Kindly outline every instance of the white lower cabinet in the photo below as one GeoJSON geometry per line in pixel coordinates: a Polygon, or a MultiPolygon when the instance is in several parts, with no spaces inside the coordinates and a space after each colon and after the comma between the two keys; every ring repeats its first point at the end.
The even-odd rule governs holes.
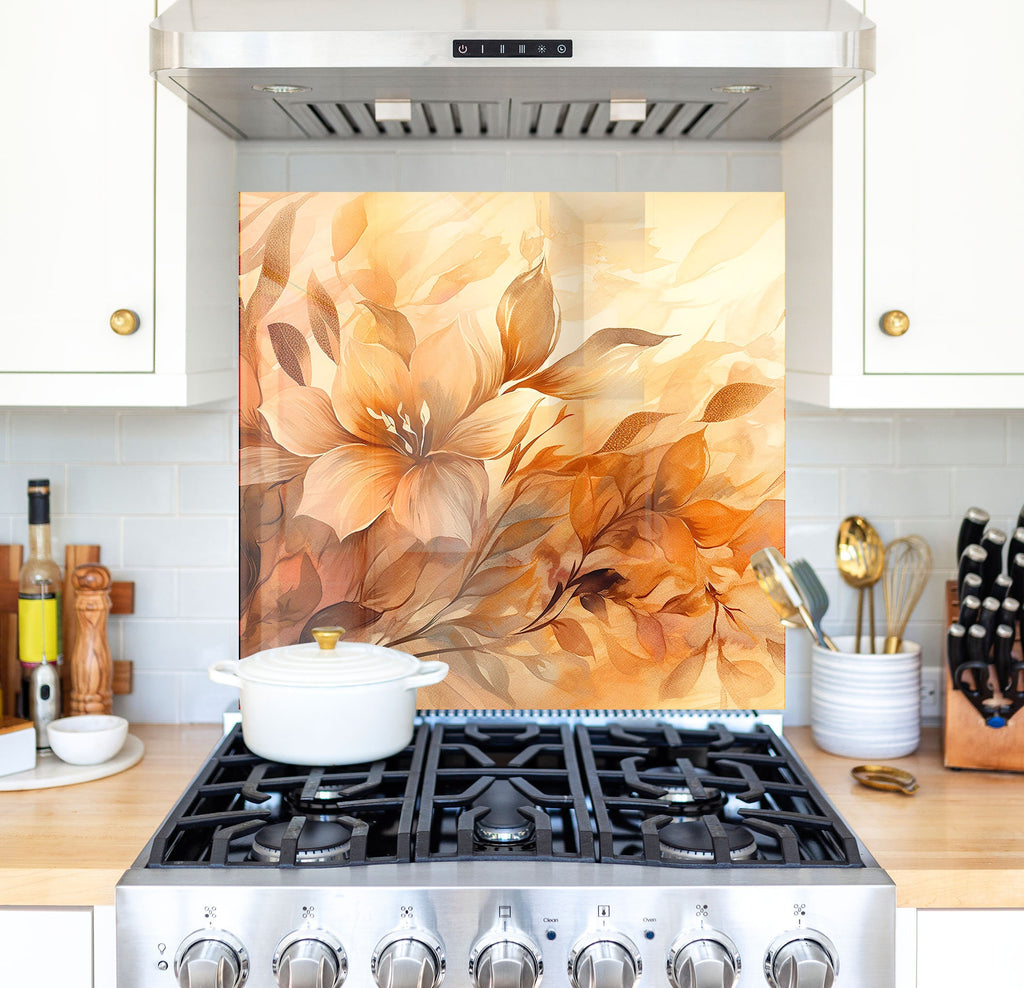
{"type": "Polygon", "coordinates": [[[972,985],[989,985],[1004,988],[1019,988],[1024,985],[1024,963],[1020,959],[1020,945],[1024,929],[1024,910],[1014,909],[991,910],[973,909],[930,909],[917,911],[917,988],[955,988],[972,985]]]}
{"type": "MultiPolygon", "coordinates": [[[[38,988],[92,988],[101,984],[94,981],[94,944],[93,909],[89,907],[52,908],[48,907],[0,907],[0,984],[38,988]]],[[[114,988],[112,979],[103,984],[103,988],[114,988]]]]}

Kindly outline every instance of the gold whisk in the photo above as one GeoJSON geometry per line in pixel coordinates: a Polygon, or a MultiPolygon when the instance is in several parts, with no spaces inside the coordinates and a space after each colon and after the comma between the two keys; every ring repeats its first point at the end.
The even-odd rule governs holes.
{"type": "Polygon", "coordinates": [[[895,539],[886,546],[882,581],[887,624],[887,633],[883,648],[884,654],[894,654],[900,652],[904,634],[911,615],[922,595],[932,569],[932,553],[925,539],[915,534],[902,538],[895,539]]]}

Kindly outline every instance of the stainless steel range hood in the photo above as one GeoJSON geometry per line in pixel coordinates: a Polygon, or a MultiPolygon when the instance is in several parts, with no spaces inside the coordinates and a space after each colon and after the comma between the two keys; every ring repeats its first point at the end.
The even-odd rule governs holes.
{"type": "Polygon", "coordinates": [[[842,0],[409,0],[179,0],[151,25],[151,70],[157,79],[227,134],[238,139],[593,138],[732,139],[778,140],[799,129],[874,74],[874,24],[842,0]]]}

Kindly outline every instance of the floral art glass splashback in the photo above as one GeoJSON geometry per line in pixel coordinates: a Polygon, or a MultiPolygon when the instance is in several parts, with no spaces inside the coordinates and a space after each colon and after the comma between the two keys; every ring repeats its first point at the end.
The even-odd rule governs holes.
{"type": "Polygon", "coordinates": [[[342,625],[346,636],[449,662],[446,681],[419,693],[420,706],[436,708],[780,708],[785,704],[783,631],[749,568],[751,553],[784,540],[784,202],[778,193],[243,193],[240,197],[240,347],[241,655],[306,639],[318,624],[342,625]]]}

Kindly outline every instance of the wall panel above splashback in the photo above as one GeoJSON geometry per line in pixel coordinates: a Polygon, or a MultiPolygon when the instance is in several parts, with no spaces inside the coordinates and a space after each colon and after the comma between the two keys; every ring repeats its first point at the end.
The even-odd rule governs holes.
{"type": "Polygon", "coordinates": [[[449,708],[781,708],[785,699],[783,635],[748,566],[753,550],[784,541],[784,203],[779,193],[290,193],[240,194],[242,655],[299,640],[316,623],[343,624],[353,637],[445,658],[453,669],[446,682],[423,692],[422,705],[449,708]]]}

